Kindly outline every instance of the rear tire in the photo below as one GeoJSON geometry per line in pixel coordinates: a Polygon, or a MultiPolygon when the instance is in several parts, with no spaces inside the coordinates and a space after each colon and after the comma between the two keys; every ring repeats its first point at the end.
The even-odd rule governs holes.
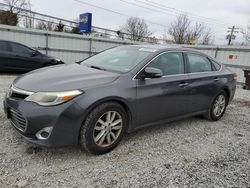
{"type": "Polygon", "coordinates": [[[80,131],[79,142],[80,146],[84,149],[91,153],[96,154],[103,154],[109,152],[117,146],[121,140],[124,134],[127,127],[128,117],[127,119],[127,114],[124,108],[119,104],[115,102],[107,102],[98,106],[90,112],[86,119],[83,123],[80,131]]]}
{"type": "Polygon", "coordinates": [[[228,97],[225,91],[221,91],[214,99],[211,104],[209,109],[208,113],[204,115],[205,118],[211,121],[218,121],[224,114],[226,110],[228,102],[228,97]]]}

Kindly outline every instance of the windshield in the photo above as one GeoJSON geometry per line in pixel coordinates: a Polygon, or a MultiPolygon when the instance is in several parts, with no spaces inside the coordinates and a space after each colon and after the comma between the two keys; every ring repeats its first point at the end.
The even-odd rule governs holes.
{"type": "Polygon", "coordinates": [[[80,64],[85,65],[92,67],[109,71],[121,72],[123,73],[128,72],[141,62],[153,52],[155,52],[150,49],[141,48],[130,46],[121,46],[123,47],[118,47],[110,49],[91,57],[85,60],[80,64]]]}

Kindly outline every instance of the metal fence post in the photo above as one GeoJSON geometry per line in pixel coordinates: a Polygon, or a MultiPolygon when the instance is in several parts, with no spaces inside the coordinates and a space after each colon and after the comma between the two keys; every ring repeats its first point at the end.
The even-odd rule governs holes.
{"type": "Polygon", "coordinates": [[[49,35],[50,34],[46,33],[45,34],[46,40],[45,38],[46,42],[45,51],[46,55],[48,55],[48,46],[49,48],[48,44],[49,46],[48,42],[49,43],[48,39],[49,35]]]}
{"type": "Polygon", "coordinates": [[[215,54],[214,58],[216,59],[218,54],[219,49],[220,48],[216,47],[215,54]]]}
{"type": "Polygon", "coordinates": [[[91,57],[92,53],[92,39],[90,37],[90,41],[88,42],[90,42],[89,47],[89,54],[91,57]]]}

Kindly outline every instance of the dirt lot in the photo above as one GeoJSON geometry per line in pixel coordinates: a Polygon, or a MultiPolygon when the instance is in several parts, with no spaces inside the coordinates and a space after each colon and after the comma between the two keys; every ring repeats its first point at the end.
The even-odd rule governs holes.
{"type": "Polygon", "coordinates": [[[249,163],[250,153],[250,92],[242,89],[238,86],[234,102],[230,104],[224,117],[219,122],[210,122],[198,117],[191,118],[166,125],[144,129],[126,136],[118,147],[113,151],[107,154],[100,156],[94,156],[82,151],[77,147],[54,149],[37,148],[23,140],[12,127],[5,117],[3,111],[2,101],[4,97],[4,92],[16,76],[10,75],[0,75],[0,82],[0,187],[94,187],[250,187],[250,167],[249,163]]]}

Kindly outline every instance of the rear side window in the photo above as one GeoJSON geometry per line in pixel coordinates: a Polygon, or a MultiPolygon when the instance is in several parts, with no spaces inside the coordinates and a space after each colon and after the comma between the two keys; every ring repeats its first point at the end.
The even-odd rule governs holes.
{"type": "Polygon", "coordinates": [[[189,71],[190,73],[203,72],[207,72],[212,71],[212,67],[211,63],[206,57],[196,54],[187,54],[188,63],[189,71]]]}
{"type": "Polygon", "coordinates": [[[0,51],[8,51],[8,47],[6,42],[2,41],[0,41],[0,51]]]}
{"type": "Polygon", "coordinates": [[[221,67],[221,65],[213,60],[211,59],[210,59],[212,63],[213,67],[214,72],[215,71],[219,71],[221,67]]]}
{"type": "Polygon", "coordinates": [[[163,75],[172,75],[183,74],[184,72],[184,65],[182,53],[173,52],[169,52],[161,55],[152,61],[148,66],[151,67],[159,69],[162,71],[163,75]]]}
{"type": "Polygon", "coordinates": [[[31,54],[34,52],[32,50],[22,45],[14,43],[10,43],[12,51],[13,52],[18,53],[31,54]]]}

